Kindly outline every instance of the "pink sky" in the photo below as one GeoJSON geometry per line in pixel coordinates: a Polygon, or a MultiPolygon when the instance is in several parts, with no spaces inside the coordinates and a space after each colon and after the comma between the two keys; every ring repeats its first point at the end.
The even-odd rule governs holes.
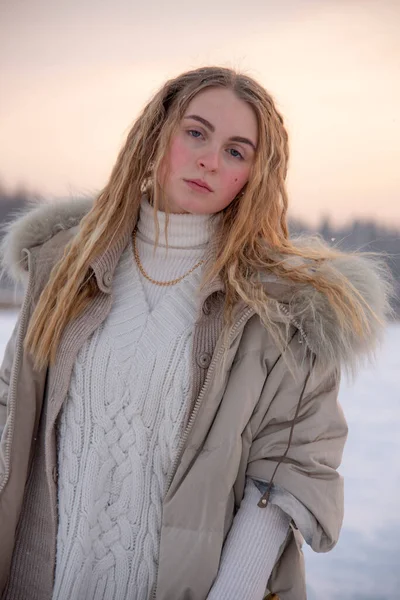
{"type": "Polygon", "coordinates": [[[396,0],[285,0],[281,2],[266,0],[205,0],[193,6],[185,0],[156,0],[139,4],[134,0],[116,0],[112,2],[31,0],[26,3],[8,0],[0,7],[0,80],[2,91],[0,106],[0,180],[10,187],[21,184],[47,195],[94,193],[104,185],[125,135],[147,99],[167,78],[189,68],[211,63],[240,68],[260,81],[272,93],[285,117],[291,137],[291,164],[289,180],[292,214],[316,223],[322,214],[329,214],[338,222],[355,216],[374,217],[385,223],[400,225],[400,35],[400,3],[396,0]]]}

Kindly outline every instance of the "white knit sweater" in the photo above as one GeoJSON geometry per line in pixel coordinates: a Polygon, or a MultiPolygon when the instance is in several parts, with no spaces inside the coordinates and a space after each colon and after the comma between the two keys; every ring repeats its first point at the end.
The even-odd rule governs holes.
{"type": "MultiPolygon", "coordinates": [[[[155,286],[141,275],[135,263],[131,243],[122,254],[113,283],[113,304],[110,314],[79,351],[72,374],[69,392],[60,417],[58,441],[59,468],[57,558],[53,600],[102,600],[149,599],[156,580],[163,498],[168,474],[175,458],[190,396],[190,363],[193,328],[196,312],[195,292],[200,279],[201,266],[177,285],[170,287],[155,286]]],[[[158,212],[160,228],[159,248],[153,253],[155,233],[152,207],[143,199],[138,227],[137,246],[144,269],[156,280],[171,280],[183,275],[201,259],[212,231],[210,217],[199,215],[171,215],[168,225],[168,253],[164,237],[165,215],[158,212]]],[[[264,520],[273,518],[279,536],[270,545],[274,559],[287,528],[286,516],[276,506],[271,511],[257,510],[264,520]]],[[[236,550],[214,585],[214,597],[218,598],[235,583],[229,565],[235,567],[241,552],[236,550]]],[[[258,589],[265,587],[265,577],[257,572],[258,584],[258,589]]],[[[253,594],[239,598],[259,599],[253,594]]],[[[243,543],[243,531],[239,530],[239,541],[243,543]]],[[[256,517],[256,530],[261,528],[256,517]]],[[[267,566],[268,576],[273,563],[267,566]]],[[[252,533],[250,543],[255,544],[252,533]]]]}

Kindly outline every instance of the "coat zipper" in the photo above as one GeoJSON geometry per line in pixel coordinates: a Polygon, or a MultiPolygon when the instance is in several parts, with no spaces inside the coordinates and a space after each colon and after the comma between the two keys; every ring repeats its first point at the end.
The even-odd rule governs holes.
{"type": "Polygon", "coordinates": [[[28,254],[28,268],[29,276],[23,304],[20,315],[20,321],[18,333],[16,340],[15,348],[17,352],[15,355],[12,375],[9,386],[10,394],[8,400],[10,430],[6,444],[5,453],[6,470],[0,484],[0,494],[1,494],[8,480],[10,469],[11,446],[11,442],[14,432],[15,406],[15,399],[17,383],[19,373],[22,351],[23,340],[25,335],[25,328],[28,311],[29,300],[31,295],[33,280],[31,269],[29,269],[29,252],[28,254]]]}
{"type": "MultiPolygon", "coordinates": [[[[178,446],[177,453],[168,477],[167,482],[166,491],[164,497],[168,492],[180,461],[182,457],[183,451],[199,410],[200,406],[215,370],[215,366],[221,357],[224,350],[223,344],[214,356],[207,372],[206,379],[194,405],[185,430],[178,446]]],[[[248,308],[237,322],[230,332],[229,341],[230,341],[245,320],[253,313],[255,313],[254,309],[248,308]]],[[[156,600],[157,588],[158,567],[155,579],[156,583],[152,595],[152,600],[156,600]]]]}
{"type": "Polygon", "coordinates": [[[303,328],[299,322],[293,317],[290,315],[290,311],[288,309],[284,304],[280,303],[280,308],[286,315],[293,324],[299,331],[302,337],[308,346],[310,347],[308,341],[307,335],[305,333],[303,328]]]}
{"type": "MultiPolygon", "coordinates": [[[[224,346],[221,347],[213,359],[207,372],[206,379],[194,405],[188,422],[178,447],[176,456],[167,481],[166,493],[168,492],[182,455],[183,450],[194,423],[202,401],[212,376],[214,372],[216,363],[218,362],[224,350],[224,346]]],[[[230,342],[232,338],[245,320],[255,311],[251,308],[248,308],[237,322],[230,332],[229,341],[230,342]]]]}
{"type": "MultiPolygon", "coordinates": [[[[224,351],[224,347],[222,346],[214,357],[207,372],[206,379],[194,405],[187,425],[179,444],[176,456],[167,481],[166,491],[164,497],[164,499],[169,489],[182,456],[183,450],[194,423],[203,398],[215,369],[215,366],[224,351]]],[[[289,319],[297,328],[307,344],[308,344],[307,336],[299,322],[291,316],[289,311],[286,306],[279,302],[282,311],[286,314],[289,319]]],[[[245,319],[247,319],[252,313],[255,314],[254,309],[248,308],[236,324],[231,331],[229,340],[231,340],[234,335],[245,319]]],[[[155,586],[152,595],[152,600],[156,600],[157,588],[158,566],[157,567],[155,582],[155,586]]]]}

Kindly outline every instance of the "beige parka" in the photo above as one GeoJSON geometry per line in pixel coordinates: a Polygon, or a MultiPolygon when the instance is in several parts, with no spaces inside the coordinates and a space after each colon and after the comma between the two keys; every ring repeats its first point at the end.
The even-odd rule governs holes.
{"type": "MultiPolygon", "coordinates": [[[[308,286],[298,287],[265,273],[265,286],[275,305],[275,320],[287,338],[286,352],[281,352],[252,309],[239,302],[225,360],[223,364],[222,323],[224,292],[222,281],[214,281],[199,294],[198,315],[195,327],[192,362],[192,398],[178,457],[171,471],[163,507],[157,588],[153,596],[158,600],[205,600],[216,576],[224,541],[244,492],[246,476],[269,485],[267,494],[260,493],[260,511],[266,500],[277,504],[291,516],[293,521],[266,590],[278,594],[281,600],[305,600],[306,594],[301,545],[304,539],[317,552],[329,551],[337,542],[343,518],[343,483],[338,471],[348,428],[337,400],[341,366],[353,371],[360,359],[372,353],[384,330],[377,323],[367,344],[354,334],[344,334],[324,296],[308,286]]],[[[123,250],[130,241],[134,223],[127,224],[125,234],[91,264],[99,291],[86,311],[65,329],[54,366],[37,373],[23,346],[29,320],[52,267],[62,255],[66,243],[74,236],[80,221],[92,205],[87,201],[35,207],[10,225],[2,246],[3,266],[14,279],[23,281],[27,292],[14,334],[8,344],[0,374],[0,538],[0,595],[3,600],[51,600],[56,555],[57,513],[57,454],[56,423],[67,392],[74,361],[80,347],[106,317],[111,307],[113,273],[123,250]]],[[[333,276],[340,271],[355,287],[382,322],[388,312],[387,285],[380,262],[345,253],[328,267],[333,276]]],[[[211,248],[207,260],[213,260],[211,248]]]]}

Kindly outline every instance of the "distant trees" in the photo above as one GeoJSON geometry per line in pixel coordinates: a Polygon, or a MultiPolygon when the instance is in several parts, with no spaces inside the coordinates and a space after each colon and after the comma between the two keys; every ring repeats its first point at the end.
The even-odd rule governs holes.
{"type": "Polygon", "coordinates": [[[394,302],[394,308],[400,319],[400,230],[381,225],[373,220],[363,220],[357,219],[341,227],[333,225],[328,217],[324,217],[317,229],[310,229],[307,224],[296,221],[292,221],[290,225],[290,229],[292,233],[300,233],[306,231],[314,233],[319,233],[329,244],[334,245],[343,250],[351,251],[374,252],[382,253],[394,277],[396,296],[394,302]]]}
{"type": "Polygon", "coordinates": [[[0,224],[10,219],[12,215],[22,209],[32,197],[31,193],[21,186],[13,191],[7,191],[3,184],[0,182],[0,224]]]}

